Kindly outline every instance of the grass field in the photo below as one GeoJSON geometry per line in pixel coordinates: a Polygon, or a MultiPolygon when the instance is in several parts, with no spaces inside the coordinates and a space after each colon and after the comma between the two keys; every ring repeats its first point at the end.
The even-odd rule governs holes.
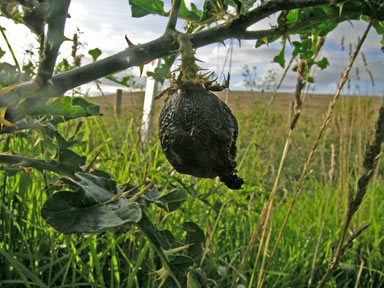
{"type": "MultiPolygon", "coordinates": [[[[204,256],[196,266],[205,271],[210,287],[255,287],[263,278],[263,287],[307,287],[312,274],[312,288],[321,279],[339,239],[348,204],[348,191],[355,189],[361,169],[366,144],[372,134],[382,98],[343,97],[336,107],[328,129],[321,140],[276,250],[272,258],[271,253],[288,210],[305,163],[317,135],[331,96],[308,95],[276,190],[276,197],[267,229],[257,225],[262,210],[273,189],[289,128],[292,94],[278,94],[270,109],[265,110],[271,94],[234,92],[227,95],[223,92],[220,97],[228,102],[239,122],[238,156],[237,161],[240,176],[245,180],[244,190],[232,191],[214,180],[200,179],[175,173],[163,154],[156,136],[156,119],[152,138],[146,143],[140,143],[140,130],[142,94],[123,95],[122,115],[118,118],[113,112],[114,96],[100,97],[92,99],[100,105],[105,116],[86,119],[80,131],[80,139],[76,151],[87,157],[87,164],[101,151],[94,167],[110,173],[117,183],[130,182],[137,185],[154,180],[159,191],[163,194],[175,186],[188,191],[188,198],[180,209],[169,213],[155,206],[146,208],[152,220],[160,230],[170,230],[179,242],[186,236],[181,224],[192,221],[197,223],[204,232],[206,240],[203,246],[204,256]],[[269,243],[268,249],[260,246],[261,239],[269,243]]],[[[93,235],[61,235],[46,224],[40,215],[40,208],[51,192],[45,190],[56,179],[54,175],[33,170],[26,170],[10,176],[1,172],[0,233],[0,287],[156,287],[157,280],[158,258],[141,231],[135,225],[93,235]]],[[[353,219],[347,237],[363,225],[370,222],[371,226],[351,243],[328,282],[326,287],[384,287],[384,170],[381,158],[362,204],[353,219]]],[[[3,150],[18,154],[29,150],[29,157],[46,157],[50,155],[49,146],[42,143],[35,145],[40,135],[34,132],[23,137],[0,141],[3,150]]],[[[67,123],[60,126],[63,135],[72,135],[76,123],[67,123]]],[[[161,100],[156,105],[155,120],[161,107],[161,100]]]]}

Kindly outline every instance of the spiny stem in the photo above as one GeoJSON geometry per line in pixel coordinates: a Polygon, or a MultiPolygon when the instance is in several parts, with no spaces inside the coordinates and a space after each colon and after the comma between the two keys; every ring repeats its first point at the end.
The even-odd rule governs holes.
{"type": "Polygon", "coordinates": [[[69,6],[70,4],[70,0],[63,0],[59,1],[49,0],[49,9],[46,18],[48,25],[48,30],[42,58],[38,69],[37,78],[39,80],[44,84],[47,80],[51,79],[58,54],[59,49],[63,41],[64,37],[64,28],[69,6]]]}
{"type": "Polygon", "coordinates": [[[181,71],[182,75],[182,83],[195,83],[199,82],[197,75],[198,71],[198,67],[195,63],[195,58],[192,44],[190,38],[185,34],[181,34],[178,36],[179,48],[179,49],[182,55],[181,71]]]}

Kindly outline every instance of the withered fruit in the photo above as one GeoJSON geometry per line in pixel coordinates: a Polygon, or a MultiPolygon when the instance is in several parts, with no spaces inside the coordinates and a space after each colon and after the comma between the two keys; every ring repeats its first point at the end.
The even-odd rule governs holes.
{"type": "Polygon", "coordinates": [[[159,126],[159,134],[162,148],[168,160],[179,173],[187,174],[203,178],[213,178],[219,176],[221,181],[225,183],[230,189],[240,189],[244,181],[236,175],[236,142],[238,134],[238,126],[237,121],[228,106],[209,90],[212,86],[212,82],[197,74],[193,53],[189,39],[182,38],[179,42],[182,55],[181,71],[177,80],[172,81],[171,87],[167,89],[168,96],[160,116],[159,126]]]}

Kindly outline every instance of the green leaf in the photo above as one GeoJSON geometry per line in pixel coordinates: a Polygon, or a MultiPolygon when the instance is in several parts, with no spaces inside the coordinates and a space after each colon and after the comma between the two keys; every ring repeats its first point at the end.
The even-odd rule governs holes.
{"type": "Polygon", "coordinates": [[[187,277],[188,287],[193,288],[204,288],[208,287],[207,282],[207,278],[204,272],[200,269],[192,269],[192,270],[188,272],[187,277]]]}
{"type": "Polygon", "coordinates": [[[5,54],[6,52],[0,48],[0,58],[2,58],[5,54]]]}
{"type": "Polygon", "coordinates": [[[204,232],[196,223],[192,222],[187,222],[183,223],[183,229],[187,231],[187,233],[185,237],[185,243],[192,245],[188,247],[188,253],[187,251],[188,256],[189,256],[194,259],[195,262],[199,262],[202,256],[202,244],[205,240],[205,237],[204,232]]]}
{"type": "Polygon", "coordinates": [[[187,193],[183,190],[177,188],[166,194],[161,196],[159,199],[162,203],[157,205],[161,207],[161,208],[165,209],[167,212],[171,212],[179,208],[182,204],[187,198],[187,193]]]}
{"type": "MultiPolygon", "coordinates": [[[[50,121],[54,124],[82,117],[87,117],[91,116],[100,115],[99,106],[95,104],[90,103],[82,97],[77,97],[73,98],[66,95],[63,99],[59,97],[51,99],[47,101],[36,106],[30,114],[33,116],[48,116],[50,121]]],[[[17,111],[19,115],[28,113],[27,109],[31,108],[25,100],[25,103],[18,105],[17,111]]]]}
{"type": "Polygon", "coordinates": [[[193,264],[194,266],[194,262],[193,259],[187,256],[181,255],[176,255],[171,258],[174,258],[170,261],[170,265],[173,266],[177,267],[178,270],[183,272],[184,274],[193,264]]]}
{"type": "Polygon", "coordinates": [[[180,5],[179,16],[187,20],[192,22],[196,22],[199,21],[203,14],[203,11],[198,10],[195,4],[191,3],[191,11],[186,7],[185,2],[186,1],[182,0],[180,5]]]}
{"type": "Polygon", "coordinates": [[[297,22],[299,18],[299,14],[300,10],[298,9],[294,9],[292,10],[291,10],[287,13],[286,18],[286,23],[284,24],[288,25],[291,25],[297,22]]]}
{"type": "Polygon", "coordinates": [[[102,53],[102,52],[99,48],[95,48],[90,50],[89,49],[88,54],[92,56],[93,60],[94,63],[102,53]]]}
{"type": "Polygon", "coordinates": [[[63,178],[64,181],[79,189],[76,191],[60,191],[54,194],[45,202],[41,211],[42,215],[46,222],[60,232],[65,234],[76,233],[95,233],[103,230],[117,227],[126,224],[138,223],[142,217],[142,213],[138,203],[122,198],[115,201],[109,201],[114,197],[117,190],[116,183],[112,180],[85,173],[74,173],[79,181],[69,178],[63,178]]]}
{"type": "Polygon", "coordinates": [[[126,87],[130,87],[131,85],[127,82],[130,80],[131,76],[125,76],[120,80],[113,75],[111,74],[104,77],[107,78],[107,79],[124,86],[126,87]]]}
{"type": "Polygon", "coordinates": [[[376,31],[379,35],[382,35],[382,40],[380,42],[383,46],[384,44],[384,22],[382,21],[375,21],[374,20],[373,25],[376,31]]]}
{"type": "Polygon", "coordinates": [[[325,57],[319,61],[318,61],[314,63],[322,69],[320,70],[322,70],[328,67],[330,63],[329,62],[327,58],[325,57]]]}
{"type": "Polygon", "coordinates": [[[69,149],[59,149],[57,156],[57,159],[60,164],[63,164],[69,166],[79,167],[85,165],[86,158],[85,156],[81,156],[69,149]]]}
{"type": "Polygon", "coordinates": [[[141,17],[145,16],[149,14],[156,14],[163,15],[166,13],[163,9],[164,5],[163,1],[157,0],[129,0],[129,5],[131,5],[131,11],[132,17],[141,17]]]}
{"type": "Polygon", "coordinates": [[[177,56],[178,55],[173,55],[166,57],[162,58],[162,63],[160,66],[160,67],[155,68],[154,72],[147,72],[147,76],[150,77],[152,77],[154,79],[158,82],[163,83],[165,79],[170,79],[171,77],[171,68],[177,56]]]}
{"type": "Polygon", "coordinates": [[[283,47],[278,55],[274,57],[273,61],[280,64],[280,65],[283,69],[285,66],[285,42],[283,46],[283,47]]]}

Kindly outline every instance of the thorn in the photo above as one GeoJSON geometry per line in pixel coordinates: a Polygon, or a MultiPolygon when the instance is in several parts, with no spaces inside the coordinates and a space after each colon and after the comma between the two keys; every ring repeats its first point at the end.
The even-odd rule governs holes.
{"type": "Polygon", "coordinates": [[[30,176],[30,169],[27,167],[23,167],[25,172],[26,173],[29,178],[30,176]]]}
{"type": "Polygon", "coordinates": [[[62,41],[62,42],[67,41],[73,41],[73,39],[69,38],[64,35],[63,34],[62,41]]]}
{"type": "Polygon", "coordinates": [[[341,3],[336,6],[339,6],[339,17],[341,17],[344,4],[345,3],[341,3]]]}
{"type": "Polygon", "coordinates": [[[33,149],[38,145],[39,145],[41,141],[41,137],[38,137],[38,138],[35,142],[32,147],[33,149]]]}
{"type": "Polygon", "coordinates": [[[227,88],[229,87],[230,79],[230,74],[228,71],[227,78],[225,78],[225,75],[223,81],[222,86],[227,88]]]}
{"type": "Polygon", "coordinates": [[[86,172],[88,173],[93,166],[95,162],[101,153],[102,153],[103,149],[102,147],[96,154],[95,156],[86,168],[85,171],[86,172]]]}
{"type": "Polygon", "coordinates": [[[125,39],[129,47],[132,47],[136,45],[134,44],[128,39],[127,35],[125,35],[125,39]]]}
{"type": "Polygon", "coordinates": [[[139,77],[141,78],[143,72],[144,66],[145,65],[141,65],[140,67],[139,65],[140,72],[140,76],[139,77]]]}
{"type": "Polygon", "coordinates": [[[188,248],[192,245],[194,244],[185,244],[187,245],[180,246],[172,249],[166,250],[163,249],[163,252],[166,257],[167,257],[176,253],[183,250],[188,248]]]}
{"type": "Polygon", "coordinates": [[[20,99],[17,103],[15,107],[16,109],[26,101],[26,98],[21,98],[23,99],[20,99]]]}
{"type": "MultiPolygon", "coordinates": [[[[2,129],[3,125],[10,127],[16,128],[17,130],[18,126],[15,125],[4,118],[2,117],[0,117],[0,126],[2,129]]],[[[4,108],[3,106],[2,108],[4,108]]]]}
{"type": "Polygon", "coordinates": [[[16,86],[17,85],[13,85],[3,88],[0,89],[0,96],[1,96],[8,93],[9,91],[13,90],[16,86]]]}
{"type": "Polygon", "coordinates": [[[219,44],[221,44],[225,47],[223,48],[226,48],[226,45],[224,41],[220,41],[219,44]]]}
{"type": "Polygon", "coordinates": [[[135,201],[139,198],[148,190],[155,184],[155,181],[153,181],[151,182],[139,192],[132,197],[131,196],[130,201],[134,202],[135,201]]]}
{"type": "Polygon", "coordinates": [[[237,39],[239,43],[239,47],[241,48],[241,38],[235,38],[237,39]]]}
{"type": "Polygon", "coordinates": [[[269,46],[269,42],[267,37],[263,37],[262,39],[264,43],[268,46],[269,46]]]}
{"type": "Polygon", "coordinates": [[[63,104],[64,106],[65,102],[64,94],[63,94],[59,96],[62,104],[63,104]]]}
{"type": "Polygon", "coordinates": [[[176,49],[178,50],[174,50],[168,51],[171,53],[177,53],[175,54],[181,53],[181,49],[176,49]]]}
{"type": "Polygon", "coordinates": [[[194,56],[194,60],[200,62],[205,63],[205,62],[195,57],[194,56]]]}
{"type": "Polygon", "coordinates": [[[291,46],[292,48],[293,46],[292,41],[291,41],[289,33],[287,36],[286,34],[286,39],[287,39],[291,46]]]}

